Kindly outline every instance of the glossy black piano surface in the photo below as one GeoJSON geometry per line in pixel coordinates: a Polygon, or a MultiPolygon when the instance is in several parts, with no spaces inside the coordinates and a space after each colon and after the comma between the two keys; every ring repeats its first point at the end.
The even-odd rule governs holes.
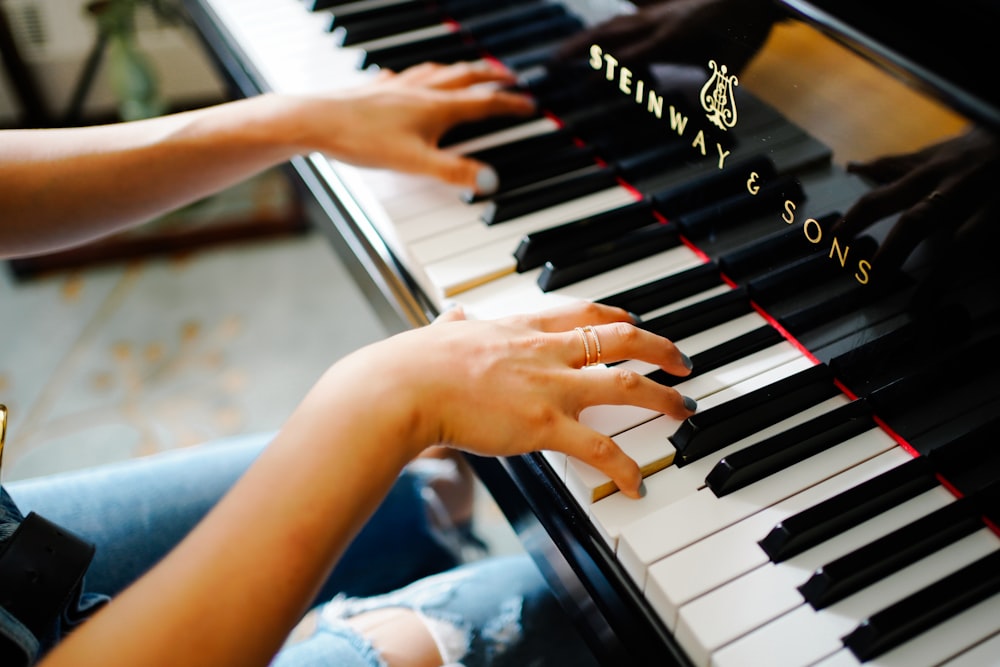
{"type": "MultiPolygon", "coordinates": [[[[693,355],[696,376],[682,384],[701,407],[685,424],[637,411],[593,409],[580,418],[613,436],[648,469],[646,499],[626,502],[595,471],[552,454],[476,462],[477,470],[605,664],[669,665],[998,664],[1000,657],[998,382],[996,351],[1000,338],[1000,142],[1000,99],[986,46],[1000,24],[1000,5],[986,0],[951,3],[928,9],[890,2],[714,0],[625,3],[456,0],[187,0],[199,30],[241,95],[358,83],[373,68],[490,57],[515,70],[543,109],[536,119],[502,119],[455,128],[444,143],[487,160],[501,173],[501,191],[485,201],[420,181],[336,165],[315,154],[294,163],[328,220],[333,237],[400,327],[421,325],[452,301],[481,317],[584,298],[622,305],[693,355]]],[[[646,368],[651,377],[674,386],[680,380],[646,368]]]]}

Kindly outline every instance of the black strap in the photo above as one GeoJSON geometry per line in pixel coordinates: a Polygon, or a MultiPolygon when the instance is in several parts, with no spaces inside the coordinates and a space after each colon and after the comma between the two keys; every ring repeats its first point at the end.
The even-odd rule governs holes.
{"type": "Polygon", "coordinates": [[[79,590],[84,575],[94,555],[95,547],[31,511],[10,538],[0,545],[0,606],[13,615],[37,637],[42,638],[51,632],[74,593],[79,590]]]}

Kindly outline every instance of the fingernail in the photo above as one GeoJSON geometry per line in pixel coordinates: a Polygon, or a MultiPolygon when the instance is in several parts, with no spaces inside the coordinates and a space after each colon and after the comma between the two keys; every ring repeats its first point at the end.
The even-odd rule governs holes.
{"type": "Polygon", "coordinates": [[[691,370],[693,369],[693,363],[689,357],[685,354],[681,352],[681,360],[686,369],[691,370]]]}
{"type": "Polygon", "coordinates": [[[647,489],[644,480],[642,480],[638,488],[638,498],[642,498],[646,497],[647,493],[647,489]]]}
{"type": "Polygon", "coordinates": [[[491,167],[487,166],[483,166],[479,170],[476,177],[476,188],[478,193],[485,195],[492,194],[496,192],[499,186],[499,177],[495,170],[491,167]]]}
{"type": "Polygon", "coordinates": [[[629,311],[628,314],[632,319],[633,323],[636,325],[642,324],[642,320],[641,316],[635,313],[629,311]]]}
{"type": "Polygon", "coordinates": [[[686,409],[690,411],[696,411],[698,406],[697,401],[690,397],[684,395],[683,400],[683,404],[686,409]]]}

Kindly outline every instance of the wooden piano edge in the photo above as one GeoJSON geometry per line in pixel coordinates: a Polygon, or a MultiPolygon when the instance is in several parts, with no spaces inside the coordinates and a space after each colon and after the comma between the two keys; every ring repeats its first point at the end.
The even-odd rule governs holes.
{"type": "MultiPolygon", "coordinates": [[[[690,667],[691,663],[620,566],[583,511],[558,482],[540,455],[495,459],[469,456],[471,463],[552,588],[555,595],[590,644],[602,665],[656,665],[660,667],[690,667]]],[[[332,224],[320,226],[389,331],[400,331],[425,324],[436,316],[435,308],[375,230],[322,155],[296,157],[290,166],[308,194],[304,203],[309,213],[332,224]]],[[[182,0],[211,61],[236,97],[246,97],[266,92],[261,78],[226,28],[201,0],[182,0]]]]}

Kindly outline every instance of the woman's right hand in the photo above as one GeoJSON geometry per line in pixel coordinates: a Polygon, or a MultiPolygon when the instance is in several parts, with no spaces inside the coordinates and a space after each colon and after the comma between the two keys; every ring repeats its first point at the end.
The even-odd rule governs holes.
{"type": "Polygon", "coordinates": [[[682,419],[692,414],[690,399],[633,371],[614,367],[586,367],[588,347],[592,362],[597,357],[596,344],[591,336],[586,349],[578,327],[592,326],[598,338],[602,363],[636,358],[653,364],[679,377],[690,374],[690,361],[671,341],[634,326],[631,317],[621,309],[586,303],[540,313],[491,321],[467,321],[460,311],[448,312],[431,325],[401,334],[353,354],[331,368],[330,381],[374,392],[366,401],[397,407],[392,413],[401,421],[400,434],[411,458],[430,445],[445,444],[482,455],[509,456],[545,449],[560,451],[590,464],[608,474],[628,496],[638,497],[642,477],[637,466],[610,438],[581,424],[577,419],[584,408],[598,404],[637,405],[682,419]]]}

